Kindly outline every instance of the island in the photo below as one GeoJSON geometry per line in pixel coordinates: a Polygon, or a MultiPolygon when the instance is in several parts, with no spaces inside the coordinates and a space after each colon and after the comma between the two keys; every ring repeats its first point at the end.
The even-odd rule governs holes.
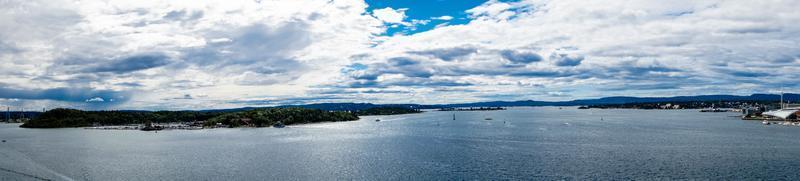
{"type": "Polygon", "coordinates": [[[359,120],[358,116],[352,113],[343,111],[325,111],[317,109],[295,108],[263,108],[253,110],[230,113],[228,113],[212,118],[205,122],[205,127],[212,127],[222,125],[229,127],[265,127],[274,126],[279,127],[283,125],[300,124],[323,122],[334,122],[359,120]]]}
{"type": "Polygon", "coordinates": [[[422,112],[417,109],[401,107],[375,107],[367,109],[351,111],[330,111],[297,107],[274,107],[272,108],[256,108],[248,110],[214,111],[87,111],[61,108],[49,110],[26,122],[19,127],[26,128],[55,128],[112,126],[116,129],[140,129],[152,124],[161,127],[180,129],[234,127],[267,127],[271,126],[280,127],[286,125],[325,122],[334,122],[358,120],[360,116],[405,114],[422,112]]]}
{"type": "Polygon", "coordinates": [[[181,122],[188,122],[206,120],[220,115],[222,113],[216,112],[194,111],[158,111],[154,112],[146,111],[85,111],[73,109],[57,108],[45,112],[21,125],[20,127],[29,128],[53,128],[76,127],[84,127],[104,125],[144,124],[148,122],[158,123],[181,122]]]}

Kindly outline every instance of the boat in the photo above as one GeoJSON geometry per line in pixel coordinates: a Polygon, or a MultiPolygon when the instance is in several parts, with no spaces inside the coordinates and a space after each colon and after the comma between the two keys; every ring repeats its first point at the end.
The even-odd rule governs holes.
{"type": "Polygon", "coordinates": [[[765,125],[769,125],[772,124],[768,121],[762,121],[762,124],[765,125]]]}
{"type": "Polygon", "coordinates": [[[140,129],[142,131],[156,131],[163,130],[164,128],[160,126],[146,126],[140,129]]]}
{"type": "Polygon", "coordinates": [[[700,112],[728,112],[731,110],[725,109],[713,108],[710,108],[706,109],[700,110],[700,112]]]}
{"type": "Polygon", "coordinates": [[[380,119],[376,119],[375,122],[380,122],[381,120],[380,119]]]}
{"type": "Polygon", "coordinates": [[[276,123],[272,126],[275,128],[283,128],[286,126],[281,122],[280,121],[276,123]]]}
{"type": "MultiPolygon", "coordinates": [[[[146,121],[144,125],[140,130],[143,131],[156,131],[163,130],[164,128],[164,127],[156,125],[153,125],[151,121],[146,121]]],[[[115,126],[113,129],[117,129],[115,126]]],[[[108,127],[104,128],[105,129],[108,127]]]]}
{"type": "Polygon", "coordinates": [[[494,120],[491,118],[485,118],[485,120],[494,120]]]}

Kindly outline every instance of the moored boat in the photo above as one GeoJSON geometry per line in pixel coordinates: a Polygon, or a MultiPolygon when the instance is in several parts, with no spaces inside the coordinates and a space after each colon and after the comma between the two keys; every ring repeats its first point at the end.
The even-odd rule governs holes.
{"type": "Polygon", "coordinates": [[[281,122],[280,121],[276,123],[272,126],[275,128],[283,128],[286,126],[281,122]]]}
{"type": "Polygon", "coordinates": [[[164,127],[156,125],[153,125],[152,122],[148,121],[146,121],[144,127],[143,127],[139,130],[144,131],[156,131],[163,130],[164,128],[164,127]]]}
{"type": "Polygon", "coordinates": [[[163,127],[159,126],[146,126],[140,129],[142,131],[156,131],[163,130],[163,127]]]}

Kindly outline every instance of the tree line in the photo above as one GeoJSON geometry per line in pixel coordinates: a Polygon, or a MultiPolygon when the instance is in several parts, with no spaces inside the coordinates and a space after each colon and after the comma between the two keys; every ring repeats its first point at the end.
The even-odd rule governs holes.
{"type": "Polygon", "coordinates": [[[358,116],[371,115],[384,115],[414,113],[421,112],[418,110],[399,107],[379,107],[356,111],[326,111],[318,109],[310,109],[295,107],[284,107],[280,108],[260,108],[251,110],[226,112],[196,111],[88,111],[60,108],[47,111],[21,125],[21,127],[34,128],[89,127],[87,126],[105,125],[143,124],[149,121],[153,123],[184,122],[205,121],[205,126],[227,125],[231,127],[247,126],[258,127],[266,127],[271,126],[279,122],[284,125],[323,122],[331,122],[359,120],[358,116]]]}

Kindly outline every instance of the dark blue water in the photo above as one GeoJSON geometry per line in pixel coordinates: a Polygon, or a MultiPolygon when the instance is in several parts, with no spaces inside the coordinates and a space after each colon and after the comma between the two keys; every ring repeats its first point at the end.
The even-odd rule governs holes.
{"type": "Polygon", "coordinates": [[[8,140],[0,146],[0,178],[25,179],[30,178],[11,171],[57,180],[339,180],[491,180],[503,179],[572,180],[597,179],[710,179],[715,180],[748,179],[800,179],[800,126],[764,126],[755,121],[744,121],[735,117],[737,113],[700,113],[696,110],[581,110],[570,108],[541,107],[537,108],[515,108],[503,111],[480,112],[427,112],[421,114],[367,117],[359,121],[291,126],[283,129],[267,128],[219,129],[192,131],[166,131],[154,132],[71,129],[22,129],[16,124],[0,124],[0,139],[8,140]],[[451,120],[454,113],[458,120],[451,120]]]}

